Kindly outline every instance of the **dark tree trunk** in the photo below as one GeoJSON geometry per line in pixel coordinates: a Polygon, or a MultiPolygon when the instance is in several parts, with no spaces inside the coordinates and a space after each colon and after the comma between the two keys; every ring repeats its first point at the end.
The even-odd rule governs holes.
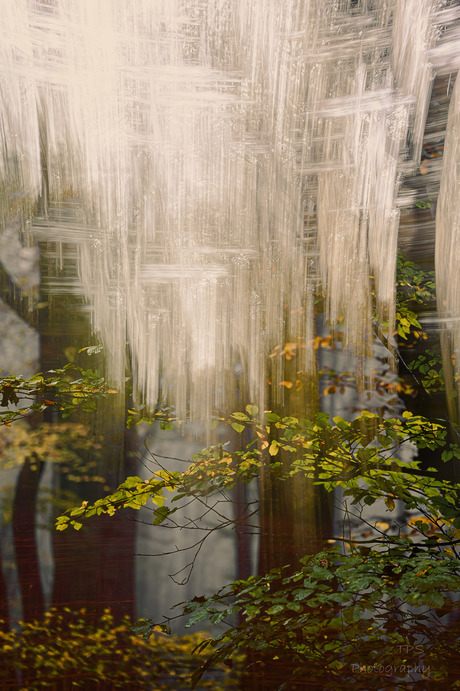
{"type": "Polygon", "coordinates": [[[8,593],[6,580],[4,575],[3,566],[3,557],[1,551],[1,544],[0,547],[0,631],[8,632],[10,629],[10,619],[8,603],[8,593]]]}
{"type": "Polygon", "coordinates": [[[43,617],[45,605],[41,581],[35,531],[35,520],[36,500],[40,479],[45,464],[34,455],[26,460],[18,476],[13,506],[13,536],[19,585],[22,599],[22,617],[26,622],[43,617]]]}
{"type": "MultiPolygon", "coordinates": [[[[105,516],[93,517],[77,532],[70,528],[63,532],[53,534],[53,544],[55,567],[52,601],[53,606],[60,608],[67,606],[73,609],[86,608],[88,617],[95,623],[105,608],[110,608],[116,621],[120,621],[126,614],[133,619],[135,611],[135,593],[134,570],[135,536],[136,525],[132,511],[127,510],[116,514],[112,517],[105,516]]],[[[134,442],[132,438],[134,432],[128,431],[123,440],[125,452],[124,470],[119,470],[115,477],[111,478],[112,490],[128,475],[135,474],[135,461],[130,452],[134,442]]],[[[74,485],[74,491],[81,496],[92,501],[100,497],[100,486],[88,484],[80,486],[74,485]]]]}

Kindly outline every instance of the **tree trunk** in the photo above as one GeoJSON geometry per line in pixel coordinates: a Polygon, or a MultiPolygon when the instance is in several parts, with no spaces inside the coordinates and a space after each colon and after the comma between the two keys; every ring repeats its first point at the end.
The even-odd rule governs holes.
{"type": "Polygon", "coordinates": [[[43,617],[45,605],[40,575],[35,529],[35,520],[36,500],[40,479],[45,464],[34,454],[29,458],[27,458],[18,476],[13,506],[13,536],[19,585],[22,599],[22,617],[26,622],[43,617]]]}

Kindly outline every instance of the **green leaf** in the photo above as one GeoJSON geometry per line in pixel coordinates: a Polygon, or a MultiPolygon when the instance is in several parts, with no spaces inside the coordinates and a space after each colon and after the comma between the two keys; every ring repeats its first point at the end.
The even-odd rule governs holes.
{"type": "Polygon", "coordinates": [[[294,591],[294,600],[296,601],[300,601],[308,598],[314,592],[313,589],[302,589],[294,591]]]}
{"type": "Polygon", "coordinates": [[[160,506],[159,508],[155,509],[154,514],[155,517],[153,523],[155,525],[160,525],[172,512],[172,510],[165,506],[160,506]]]}
{"type": "Polygon", "coordinates": [[[389,511],[393,511],[395,507],[395,502],[393,498],[389,496],[386,496],[384,502],[385,500],[385,505],[386,505],[389,511]]]}
{"type": "Polygon", "coordinates": [[[238,433],[241,433],[245,428],[245,426],[239,423],[231,423],[231,427],[238,433]]]}
{"type": "Polygon", "coordinates": [[[224,620],[225,619],[231,614],[231,610],[225,610],[223,611],[214,613],[209,616],[209,619],[212,624],[217,624],[224,620]]]}
{"type": "Polygon", "coordinates": [[[232,413],[231,417],[241,421],[249,421],[249,420],[248,416],[244,413],[240,412],[234,412],[236,413],[232,413]]]}
{"type": "Polygon", "coordinates": [[[120,488],[124,488],[128,489],[136,487],[140,484],[143,484],[143,481],[137,476],[129,476],[120,486],[120,488]]]}
{"type": "Polygon", "coordinates": [[[195,612],[194,612],[190,618],[188,620],[185,626],[188,628],[202,620],[207,619],[209,616],[209,612],[206,610],[199,610],[195,612]]]}

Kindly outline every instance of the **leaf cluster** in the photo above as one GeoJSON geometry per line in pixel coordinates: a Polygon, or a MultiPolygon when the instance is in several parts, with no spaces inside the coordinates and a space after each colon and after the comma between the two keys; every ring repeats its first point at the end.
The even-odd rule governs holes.
{"type": "Polygon", "coordinates": [[[137,476],[130,476],[111,494],[98,500],[91,504],[87,501],[83,501],[80,507],[70,509],[64,514],[58,517],[56,521],[56,529],[62,531],[71,526],[76,530],[80,530],[82,526],[82,520],[98,515],[106,514],[113,516],[117,510],[130,508],[139,510],[150,501],[156,506],[154,523],[161,523],[174,509],[163,511],[164,498],[164,490],[173,491],[176,487],[177,481],[180,477],[180,473],[164,473],[160,471],[147,481],[143,480],[137,476]]]}
{"type": "MultiPolygon", "coordinates": [[[[118,624],[109,610],[105,610],[102,616],[94,623],[84,609],[75,612],[66,607],[62,610],[51,609],[40,621],[22,623],[19,631],[0,631],[0,688],[12,688],[11,683],[16,687],[16,672],[23,676],[23,687],[31,691],[42,689],[56,688],[62,684],[82,689],[93,688],[94,683],[116,689],[149,690],[155,687],[158,691],[175,690],[186,686],[190,675],[200,666],[200,657],[192,653],[205,637],[201,634],[182,636],[164,636],[158,629],[147,641],[133,632],[132,622],[126,617],[118,624]]],[[[231,675],[226,665],[217,664],[197,688],[224,691],[237,687],[237,667],[241,661],[235,659],[234,671],[231,675]]]]}
{"type": "Polygon", "coordinates": [[[414,262],[407,259],[400,253],[397,260],[397,275],[396,279],[398,303],[411,302],[421,305],[425,305],[433,302],[436,298],[436,292],[435,273],[432,269],[427,271],[414,262]]]}
{"type": "MultiPolygon", "coordinates": [[[[439,681],[446,677],[455,655],[452,648],[460,633],[460,624],[451,625],[444,616],[455,608],[456,593],[460,585],[460,564],[454,557],[445,557],[439,560],[424,556],[409,555],[404,547],[392,548],[391,552],[357,550],[345,555],[335,546],[301,560],[299,567],[290,575],[278,569],[261,576],[235,582],[209,598],[196,598],[185,605],[184,613],[189,615],[188,626],[207,618],[211,622],[227,621],[229,628],[226,632],[204,642],[200,649],[211,648],[206,665],[223,660],[232,652],[243,650],[264,655],[280,666],[288,659],[294,662],[292,677],[294,681],[307,678],[321,680],[325,688],[344,688],[347,683],[358,683],[358,688],[387,688],[387,679],[367,677],[361,685],[354,668],[361,665],[373,666],[377,659],[380,667],[392,666],[394,681],[405,681],[406,671],[398,673],[397,669],[405,658],[401,651],[415,648],[420,641],[424,640],[417,662],[427,668],[435,669],[439,681]],[[235,625],[232,618],[237,613],[244,618],[242,625],[235,625]]],[[[194,674],[195,684],[206,664],[194,674]]]]}
{"type": "Polygon", "coordinates": [[[418,319],[418,312],[420,308],[434,303],[436,298],[435,272],[425,270],[415,263],[405,259],[403,255],[399,254],[397,262],[397,302],[396,323],[397,333],[399,337],[406,341],[412,336],[416,339],[426,336],[418,319]]]}
{"type": "Polygon", "coordinates": [[[53,408],[61,412],[62,417],[66,418],[75,411],[94,412],[100,399],[118,393],[110,388],[107,382],[97,371],[90,369],[84,369],[73,363],[69,363],[62,368],[48,371],[46,375],[39,373],[28,379],[18,376],[8,376],[0,378],[0,392],[2,399],[0,406],[0,424],[10,426],[12,422],[32,413],[39,413],[49,408],[53,408]]]}
{"type": "MultiPolygon", "coordinates": [[[[417,373],[420,379],[421,384],[424,390],[431,396],[445,391],[445,384],[441,353],[439,348],[427,348],[424,353],[419,354],[415,360],[411,361],[408,365],[410,370],[417,373]]],[[[456,390],[454,390],[451,395],[456,396],[456,390]]]]}

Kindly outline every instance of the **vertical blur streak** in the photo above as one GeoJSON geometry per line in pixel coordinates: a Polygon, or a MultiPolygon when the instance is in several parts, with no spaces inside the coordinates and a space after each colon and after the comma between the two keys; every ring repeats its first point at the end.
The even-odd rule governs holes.
{"type": "Polygon", "coordinates": [[[460,83],[457,79],[452,95],[448,118],[443,165],[436,216],[436,276],[438,311],[442,323],[441,344],[448,411],[452,422],[459,423],[458,381],[460,374],[460,292],[458,282],[460,262],[460,177],[459,173],[460,157],[460,83]]]}
{"type": "MultiPolygon", "coordinates": [[[[375,277],[380,320],[394,318],[394,276],[400,208],[414,200],[400,189],[403,179],[417,170],[434,68],[445,71],[460,61],[453,33],[458,17],[454,3],[435,0],[171,0],[18,0],[0,6],[0,164],[2,224],[19,216],[27,237],[49,242],[59,271],[66,252],[77,253],[79,280],[72,285],[51,282],[48,289],[85,291],[95,330],[107,348],[109,376],[120,385],[124,378],[128,340],[137,398],[152,408],[159,399],[172,401],[179,415],[206,419],[213,407],[230,407],[236,385],[231,373],[238,364],[249,399],[263,406],[265,402],[266,359],[288,331],[303,344],[305,375],[314,362],[312,347],[314,309],[303,309],[315,287],[323,285],[330,320],[345,316],[345,341],[365,352],[371,313],[369,273],[375,277]],[[284,306],[290,306],[287,326],[284,306]]],[[[282,404],[283,393],[279,386],[276,395],[282,404]]]]}

